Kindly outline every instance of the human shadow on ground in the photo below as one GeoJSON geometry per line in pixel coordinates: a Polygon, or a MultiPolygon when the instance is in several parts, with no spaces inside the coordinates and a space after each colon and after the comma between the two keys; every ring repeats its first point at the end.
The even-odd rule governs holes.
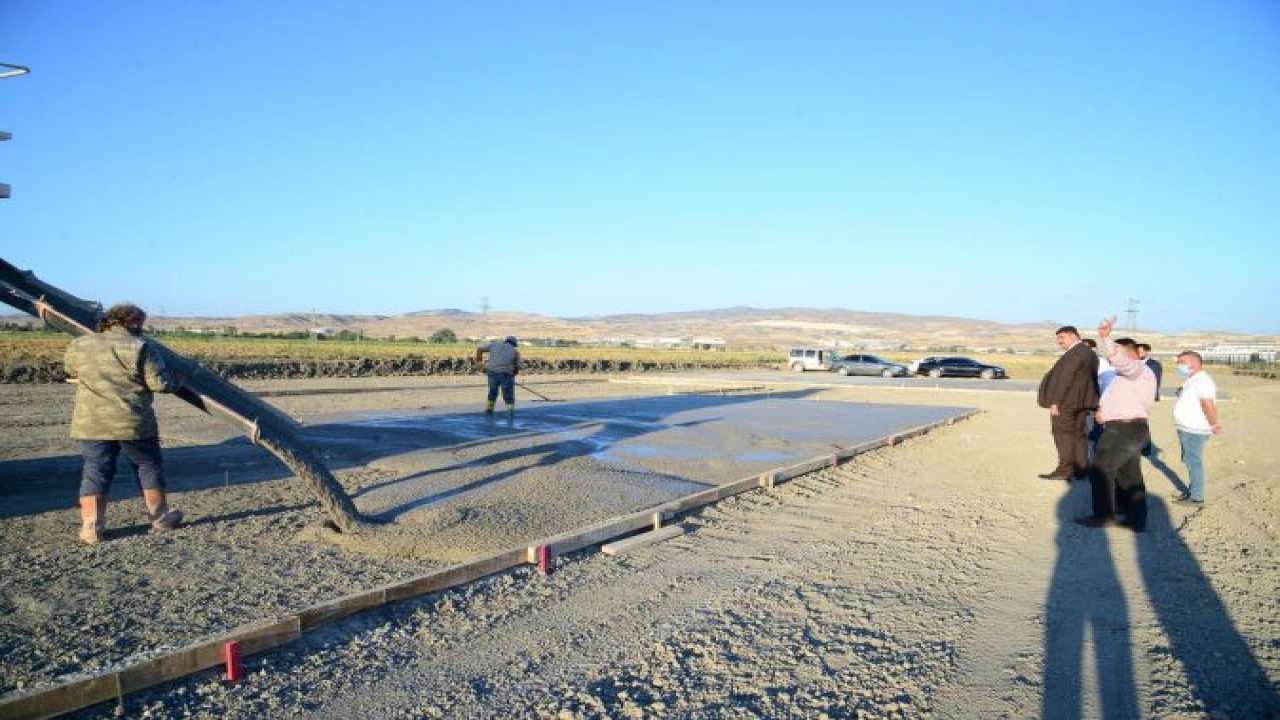
{"type": "Polygon", "coordinates": [[[1111,556],[1110,538],[1107,532],[1081,527],[1073,522],[1074,518],[1092,513],[1088,482],[1075,482],[1057,505],[1057,554],[1045,610],[1044,631],[1045,655],[1041,717],[1047,719],[1072,720],[1084,717],[1083,696],[1086,661],[1092,660],[1099,687],[1098,695],[1100,716],[1112,720],[1139,718],[1132,657],[1128,604],[1111,556]]]}
{"type": "MultiPolygon", "coordinates": [[[[510,462],[537,456],[536,461],[498,471],[459,486],[447,488],[388,509],[376,515],[376,520],[393,521],[414,510],[440,503],[446,500],[539,468],[551,467],[565,461],[599,453],[617,443],[662,430],[692,428],[715,420],[706,419],[658,426],[629,423],[613,423],[606,421],[580,424],[568,430],[585,431],[595,425],[595,429],[580,437],[562,438],[542,444],[499,452],[471,461],[417,473],[381,484],[374,488],[362,489],[362,493],[395,485],[414,482],[434,475],[456,471],[465,468],[496,468],[510,462]]],[[[650,471],[652,477],[706,486],[706,482],[696,482],[687,478],[650,471]]]]}
{"type": "Polygon", "coordinates": [[[1078,482],[1057,504],[1058,552],[1046,607],[1044,638],[1045,654],[1041,718],[1077,719],[1089,713],[1110,720],[1179,714],[1248,718],[1280,718],[1280,697],[1189,547],[1172,524],[1165,501],[1148,495],[1147,532],[1135,534],[1126,529],[1097,530],[1077,526],[1072,519],[1092,513],[1088,484],[1078,482]],[[1168,644],[1133,648],[1129,608],[1112,556],[1111,542],[1135,542],[1143,586],[1168,644]],[[1164,662],[1170,666],[1151,679],[1150,708],[1139,710],[1132,653],[1142,651],[1154,667],[1164,662]],[[1083,708],[1084,669],[1090,643],[1098,686],[1098,709],[1083,708]],[[1190,686],[1190,698],[1175,668],[1181,667],[1190,686]],[[1176,679],[1161,685],[1171,671],[1176,679]]]}
{"type": "MultiPolygon", "coordinates": [[[[1244,636],[1238,631],[1229,611],[1169,515],[1168,505],[1162,500],[1148,496],[1148,533],[1138,541],[1138,554],[1145,590],[1169,644],[1145,649],[1155,663],[1172,661],[1184,670],[1193,698],[1186,698],[1181,687],[1153,687],[1154,717],[1190,711],[1216,717],[1247,718],[1280,718],[1280,689],[1266,674],[1244,636]]],[[[1250,598],[1253,602],[1274,605],[1275,598],[1250,598]]],[[[1275,638],[1266,641],[1275,645],[1275,638]]]]}
{"type": "Polygon", "coordinates": [[[1177,472],[1162,459],[1168,454],[1168,451],[1162,449],[1154,456],[1144,456],[1147,461],[1166,478],[1177,493],[1189,493],[1189,485],[1181,479],[1177,472]]]}
{"type": "MultiPolygon", "coordinates": [[[[631,422],[661,424],[676,413],[784,399],[799,399],[812,395],[817,389],[799,389],[778,394],[717,396],[701,395],[649,396],[550,404],[521,409],[515,427],[488,421],[477,412],[431,414],[395,413],[380,418],[365,416],[352,421],[337,421],[303,428],[300,439],[315,450],[332,471],[361,466],[380,459],[409,452],[435,449],[446,453],[457,447],[474,447],[507,440],[517,433],[552,436],[568,425],[585,422],[609,422],[615,425],[629,418],[631,422]]],[[[165,448],[164,456],[171,493],[265,482],[292,477],[293,473],[268,452],[239,437],[210,445],[165,448]]],[[[74,505],[82,459],[73,455],[29,460],[0,462],[0,519],[66,508],[74,505]]],[[[133,496],[136,480],[122,457],[111,499],[133,496]]]]}

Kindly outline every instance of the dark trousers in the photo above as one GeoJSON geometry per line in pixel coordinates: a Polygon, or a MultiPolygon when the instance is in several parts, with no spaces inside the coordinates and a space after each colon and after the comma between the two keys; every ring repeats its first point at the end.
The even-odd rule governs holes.
{"type": "Polygon", "coordinates": [[[80,447],[83,460],[82,477],[79,496],[108,495],[115,476],[117,459],[122,451],[134,470],[143,489],[165,490],[165,476],[158,437],[132,441],[98,440],[80,440],[80,447]]]}
{"type": "Polygon", "coordinates": [[[1086,420],[1089,410],[1083,409],[1064,409],[1056,416],[1051,417],[1051,429],[1059,459],[1055,472],[1071,477],[1083,475],[1089,466],[1088,453],[1088,442],[1086,436],[1086,420]]]}
{"type": "Polygon", "coordinates": [[[1124,514],[1126,524],[1138,530],[1145,529],[1147,517],[1146,493],[1141,468],[1141,453],[1150,440],[1149,426],[1145,420],[1106,423],[1098,443],[1092,471],[1090,476],[1094,516],[1098,518],[1110,518],[1119,513],[1124,514]]]}
{"type": "Polygon", "coordinates": [[[503,399],[508,407],[514,406],[514,373],[488,371],[488,402],[495,403],[500,390],[503,399]]]}

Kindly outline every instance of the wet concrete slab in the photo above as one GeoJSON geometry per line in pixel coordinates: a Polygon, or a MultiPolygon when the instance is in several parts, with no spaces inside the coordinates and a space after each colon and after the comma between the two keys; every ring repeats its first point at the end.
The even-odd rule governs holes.
{"type": "Polygon", "coordinates": [[[715,396],[682,395],[523,405],[510,422],[501,409],[491,418],[470,408],[440,408],[428,411],[335,418],[306,432],[314,441],[350,462],[364,456],[369,464],[396,476],[398,480],[361,491],[356,503],[363,512],[397,520],[417,510],[495,490],[497,484],[537,486],[573,477],[586,504],[605,496],[624,495],[634,502],[660,501],[812,459],[967,414],[966,408],[817,401],[809,391],[798,390],[777,395],[715,396]]]}
{"type": "MultiPolygon", "coordinates": [[[[334,471],[365,467],[383,478],[363,485],[354,496],[360,511],[389,521],[414,520],[415,515],[449,506],[489,506],[501,520],[518,520],[552,503],[581,510],[579,520],[636,509],[779,467],[825,455],[967,413],[966,408],[817,401],[812,388],[763,395],[671,395],[523,404],[511,422],[502,411],[488,418],[474,404],[397,412],[351,414],[309,418],[302,434],[334,471]]],[[[170,488],[176,492],[285,479],[291,475],[272,455],[238,437],[201,445],[165,449],[170,488]]],[[[0,463],[0,517],[66,507],[73,503],[79,479],[80,458],[72,456],[0,463]]],[[[134,495],[136,485],[122,461],[113,497],[134,495]]]]}

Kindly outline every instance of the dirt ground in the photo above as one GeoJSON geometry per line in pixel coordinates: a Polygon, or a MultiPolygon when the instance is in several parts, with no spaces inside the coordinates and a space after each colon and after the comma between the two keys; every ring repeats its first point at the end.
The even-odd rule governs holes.
{"type": "MultiPolygon", "coordinates": [[[[1209,444],[1210,502],[1196,510],[1167,502],[1184,477],[1167,401],[1156,406],[1153,430],[1163,461],[1143,464],[1152,501],[1149,532],[1086,530],[1069,521],[1088,512],[1088,488],[1035,478],[1054,463],[1047,421],[1028,392],[854,387],[813,390],[814,400],[978,407],[979,416],[775,488],[730,499],[681,519],[686,535],[615,559],[588,550],[566,557],[547,578],[525,568],[350,619],[248,662],[249,680],[232,687],[211,671],[124,699],[128,717],[1224,717],[1280,717],[1280,455],[1280,382],[1218,376],[1226,434],[1209,444]]],[[[167,397],[159,406],[165,446],[224,470],[194,487],[175,489],[175,502],[194,519],[189,527],[163,536],[144,533],[138,500],[119,487],[106,543],[90,548],[75,544],[74,487],[40,498],[0,496],[0,691],[8,693],[144,657],[146,653],[430,569],[424,558],[352,552],[312,539],[322,517],[302,486],[250,463],[232,472],[248,449],[208,418],[167,397]]],[[[388,412],[473,401],[479,391],[474,378],[375,379],[243,383],[299,418],[388,412]]],[[[0,475],[26,473],[34,463],[78,462],[65,435],[71,395],[66,386],[0,385],[0,475]]],[[[547,379],[532,386],[557,400],[655,393],[653,384],[547,379]]],[[[337,463],[336,475],[354,495],[402,477],[394,463],[337,463]]],[[[431,519],[440,529],[463,528],[478,518],[462,512],[431,519]]],[[[110,703],[79,714],[107,718],[120,711],[110,703]]],[[[805,379],[779,372],[779,387],[805,379]]]]}

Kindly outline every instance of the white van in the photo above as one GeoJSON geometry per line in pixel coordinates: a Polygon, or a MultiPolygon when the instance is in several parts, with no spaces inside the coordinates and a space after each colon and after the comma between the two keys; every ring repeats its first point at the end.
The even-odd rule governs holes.
{"type": "Polygon", "coordinates": [[[788,362],[789,369],[796,372],[803,372],[807,370],[828,370],[830,362],[840,357],[834,350],[814,348],[790,348],[788,362]]]}

